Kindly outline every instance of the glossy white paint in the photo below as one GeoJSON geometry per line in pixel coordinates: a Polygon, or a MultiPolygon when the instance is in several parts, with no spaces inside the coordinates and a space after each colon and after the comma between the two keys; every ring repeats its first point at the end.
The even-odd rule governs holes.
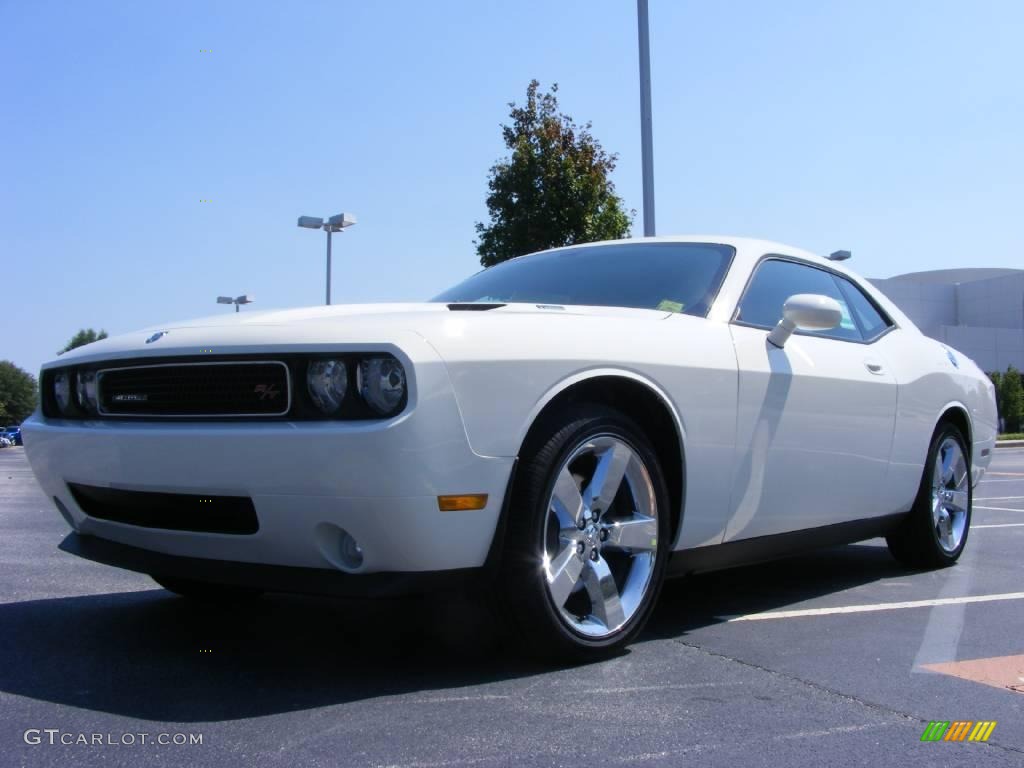
{"type": "Polygon", "coordinates": [[[768,335],[768,341],[775,347],[782,348],[793,332],[799,329],[808,330],[826,330],[834,328],[840,324],[842,317],[842,309],[837,301],[827,296],[811,294],[796,294],[787,299],[783,305],[782,318],[768,335]]]}
{"type": "Polygon", "coordinates": [[[696,236],[652,240],[726,243],[737,253],[707,319],[658,311],[593,307],[552,308],[515,304],[483,312],[452,312],[443,304],[353,305],[227,315],[154,327],[77,349],[47,364],[47,368],[85,362],[198,354],[204,348],[220,354],[389,350],[404,362],[410,383],[409,407],[396,418],[382,422],[184,423],[69,421],[33,416],[24,426],[26,451],[43,489],[66,503],[81,531],[160,552],[250,562],[339,568],[331,550],[335,526],[351,531],[365,548],[363,572],[437,570],[482,564],[492,539],[513,462],[535,417],[561,392],[592,377],[622,377],[646,386],[664,402],[685,455],[683,522],[674,548],[687,548],[908,510],[917,489],[931,433],[944,410],[961,407],[970,417],[976,482],[986,466],[995,435],[994,399],[987,378],[962,354],[956,369],[942,346],[923,336],[882,294],[840,265],[775,242],[696,236]],[[801,260],[838,272],[857,283],[891,314],[897,327],[870,345],[793,334],[781,349],[766,344],[768,331],[730,323],[754,265],[768,253],[801,260]],[[69,497],[67,481],[131,489],[252,495],[260,521],[260,533],[247,537],[147,530],[86,518],[69,497]],[[459,493],[489,493],[488,507],[479,512],[438,513],[435,496],[459,493]],[[152,345],[144,341],[157,330],[168,332],[152,345]]]}
{"type": "Polygon", "coordinates": [[[897,385],[891,372],[871,373],[865,362],[871,354],[864,344],[804,335],[793,335],[782,349],[766,344],[763,330],[733,324],[732,329],[740,371],[737,446],[730,517],[725,534],[725,541],[802,529],[884,514],[878,497],[886,476],[897,403],[897,385]]]}

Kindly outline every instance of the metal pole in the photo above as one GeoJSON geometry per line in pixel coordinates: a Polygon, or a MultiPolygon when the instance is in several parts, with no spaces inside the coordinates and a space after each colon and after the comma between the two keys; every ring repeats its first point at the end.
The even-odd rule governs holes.
{"type": "Polygon", "coordinates": [[[234,302],[235,306],[236,313],[238,313],[240,310],[239,304],[237,300],[234,302]]]}
{"type": "Polygon", "coordinates": [[[326,279],[326,305],[331,305],[331,253],[332,233],[330,228],[327,228],[327,256],[326,279]]]}
{"type": "Polygon", "coordinates": [[[651,100],[650,55],[648,11],[648,0],[637,0],[639,56],[642,154],[644,236],[654,236],[656,232],[653,171],[653,150],[651,100]]]}

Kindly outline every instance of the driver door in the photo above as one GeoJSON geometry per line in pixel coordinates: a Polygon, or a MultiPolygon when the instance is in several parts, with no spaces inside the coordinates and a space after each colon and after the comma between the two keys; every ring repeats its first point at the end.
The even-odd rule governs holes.
{"type": "Polygon", "coordinates": [[[739,371],[737,442],[729,516],[723,541],[797,531],[880,515],[881,490],[887,473],[896,413],[897,383],[872,342],[870,334],[882,335],[890,322],[882,316],[882,326],[871,328],[861,316],[864,308],[851,289],[871,304],[856,285],[831,271],[800,261],[771,257],[760,262],[739,304],[731,329],[739,371]],[[780,318],[787,297],[800,293],[825,295],[838,301],[844,313],[840,325],[827,331],[795,332],[780,349],[767,342],[767,334],[780,318]]]}

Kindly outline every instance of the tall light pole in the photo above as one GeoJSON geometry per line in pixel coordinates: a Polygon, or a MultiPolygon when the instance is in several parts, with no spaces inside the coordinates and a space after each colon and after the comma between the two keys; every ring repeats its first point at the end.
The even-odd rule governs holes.
{"type": "Polygon", "coordinates": [[[298,227],[314,229],[323,229],[327,234],[326,286],[326,305],[331,305],[332,232],[340,232],[344,229],[357,223],[355,215],[350,213],[340,213],[325,220],[317,217],[299,216],[298,221],[298,227]]]}
{"type": "Polygon", "coordinates": [[[648,7],[648,0],[637,0],[639,62],[642,156],[644,237],[656,235],[653,169],[653,149],[651,93],[650,58],[648,7]]]}
{"type": "Polygon", "coordinates": [[[217,304],[234,304],[236,313],[239,311],[240,305],[244,304],[253,303],[253,298],[247,294],[232,298],[229,296],[217,296],[217,304]]]}

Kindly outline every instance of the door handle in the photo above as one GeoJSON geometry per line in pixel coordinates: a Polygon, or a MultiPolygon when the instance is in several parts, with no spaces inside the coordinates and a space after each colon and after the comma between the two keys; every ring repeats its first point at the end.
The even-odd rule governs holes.
{"type": "Polygon", "coordinates": [[[884,374],[884,367],[879,361],[868,359],[870,360],[865,360],[865,365],[869,372],[876,375],[880,375],[884,374]]]}

